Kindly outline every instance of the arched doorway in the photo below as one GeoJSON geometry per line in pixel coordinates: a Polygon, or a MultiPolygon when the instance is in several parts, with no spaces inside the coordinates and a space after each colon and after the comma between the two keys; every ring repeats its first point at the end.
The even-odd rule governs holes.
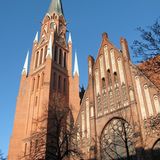
{"type": "Polygon", "coordinates": [[[159,160],[160,158],[160,139],[158,139],[155,143],[152,148],[152,154],[153,160],[159,160]]]}
{"type": "Polygon", "coordinates": [[[102,160],[135,160],[136,158],[136,154],[133,142],[133,130],[130,124],[124,120],[119,118],[113,118],[104,128],[101,137],[100,141],[101,143],[101,156],[102,160]]]}

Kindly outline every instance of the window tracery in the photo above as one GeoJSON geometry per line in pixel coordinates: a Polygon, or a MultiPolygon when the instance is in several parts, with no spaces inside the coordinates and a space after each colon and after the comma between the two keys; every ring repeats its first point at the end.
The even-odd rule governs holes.
{"type": "Polygon", "coordinates": [[[122,119],[118,119],[112,119],[107,125],[104,129],[101,136],[101,156],[102,160],[106,160],[121,159],[129,159],[134,155],[136,154],[133,142],[133,130],[130,124],[124,120],[122,119]]]}

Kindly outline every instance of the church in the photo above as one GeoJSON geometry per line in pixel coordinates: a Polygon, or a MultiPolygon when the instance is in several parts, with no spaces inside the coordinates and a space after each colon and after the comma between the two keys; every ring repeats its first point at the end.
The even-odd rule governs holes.
{"type": "MultiPolygon", "coordinates": [[[[27,160],[33,160],[44,159],[48,160],[47,155],[48,150],[47,140],[44,146],[45,154],[40,158],[37,157],[33,158],[24,157],[30,152],[33,144],[27,140],[32,136],[37,127],[34,120],[43,114],[45,109],[49,110],[50,104],[54,105],[58,102],[61,107],[68,106],[71,111],[73,121],[78,130],[76,134],[77,147],[81,148],[84,160],[159,160],[160,154],[160,91],[159,82],[156,81],[157,76],[148,76],[144,69],[147,67],[145,64],[135,65],[131,62],[128,45],[125,38],[120,38],[121,49],[116,48],[109,39],[107,33],[103,33],[100,47],[98,51],[96,59],[89,55],[88,58],[88,85],[82,98],[79,97],[79,72],[77,54],[75,53],[74,66],[72,60],[72,42],[71,33],[69,33],[67,41],[67,23],[65,19],[61,0],[52,0],[49,8],[42,22],[41,30],[40,34],[37,32],[34,38],[30,63],[29,62],[29,51],[27,54],[22,72],[16,108],[13,131],[11,136],[8,157],[9,160],[16,160],[20,159],[27,160]],[[72,73],[73,66],[75,71],[72,73]]],[[[46,126],[50,126],[49,122],[50,120],[48,111],[46,126]]],[[[159,61],[159,57],[149,60],[150,61],[159,61]]],[[[36,149],[38,142],[37,138],[34,144],[36,149]]],[[[48,133],[45,138],[48,140],[48,133]]]]}

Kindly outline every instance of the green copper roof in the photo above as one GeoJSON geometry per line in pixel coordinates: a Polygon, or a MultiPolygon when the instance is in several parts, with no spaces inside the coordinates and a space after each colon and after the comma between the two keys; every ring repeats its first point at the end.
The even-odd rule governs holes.
{"type": "Polygon", "coordinates": [[[51,0],[51,3],[48,10],[48,13],[51,14],[54,12],[58,14],[59,15],[63,15],[63,9],[62,5],[61,0],[51,0]]]}

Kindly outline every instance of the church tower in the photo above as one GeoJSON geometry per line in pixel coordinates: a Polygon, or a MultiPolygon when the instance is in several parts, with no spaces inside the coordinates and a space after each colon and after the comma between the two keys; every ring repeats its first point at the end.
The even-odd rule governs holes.
{"type": "Polygon", "coordinates": [[[10,142],[8,158],[10,160],[17,160],[21,156],[26,154],[29,149],[29,144],[25,140],[30,137],[36,128],[36,126],[33,122],[36,118],[42,115],[44,111],[44,108],[48,108],[51,102],[53,102],[56,98],[62,105],[62,107],[70,107],[74,120],[76,120],[80,106],[79,103],[80,102],[79,95],[79,72],[78,68],[77,53],[75,56],[74,74],[72,76],[72,42],[71,33],[69,33],[68,42],[66,40],[66,28],[67,24],[64,15],[61,0],[52,0],[48,10],[42,22],[40,35],[37,31],[35,38],[33,42],[33,47],[32,51],[31,60],[29,64],[29,51],[27,54],[24,66],[22,72],[19,91],[17,99],[15,117],[13,131],[10,142]],[[28,72],[28,69],[30,63],[30,69],[28,72]]]}

